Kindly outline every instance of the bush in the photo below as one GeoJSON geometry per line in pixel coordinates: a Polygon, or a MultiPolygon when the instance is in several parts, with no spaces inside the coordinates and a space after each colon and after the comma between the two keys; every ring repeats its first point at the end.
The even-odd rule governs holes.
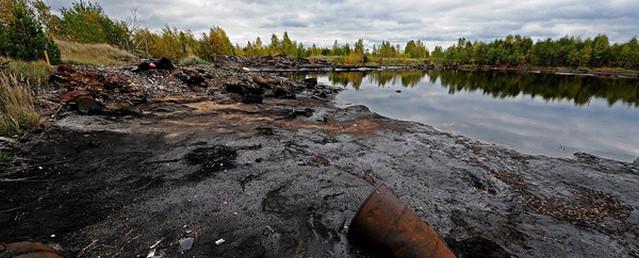
{"type": "Polygon", "coordinates": [[[60,63],[60,52],[52,39],[46,36],[42,29],[42,26],[36,18],[34,12],[24,3],[18,2],[14,4],[11,15],[12,19],[4,24],[0,24],[0,54],[6,56],[29,61],[40,60],[44,60],[44,51],[47,51],[51,62],[54,64],[60,63]]]}
{"type": "Polygon", "coordinates": [[[106,15],[100,5],[96,3],[80,1],[73,3],[71,8],[62,8],[60,11],[62,15],[59,28],[57,35],[64,39],[84,43],[105,43],[125,48],[129,46],[129,32],[125,23],[121,21],[113,20],[106,15]]]}
{"type": "Polygon", "coordinates": [[[120,65],[127,61],[135,59],[133,55],[126,51],[117,48],[107,44],[86,44],[66,41],[56,40],[62,54],[62,62],[65,63],[83,65],[120,65]]]}
{"type": "Polygon", "coordinates": [[[35,100],[28,84],[20,81],[15,75],[0,73],[0,135],[12,136],[21,134],[23,131],[33,129],[39,125],[39,116],[35,109],[34,104],[35,100]]]}

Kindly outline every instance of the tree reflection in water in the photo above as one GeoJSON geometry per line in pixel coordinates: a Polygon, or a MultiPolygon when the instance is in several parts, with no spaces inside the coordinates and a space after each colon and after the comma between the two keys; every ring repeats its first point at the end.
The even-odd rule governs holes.
{"type": "Polygon", "coordinates": [[[512,98],[522,94],[535,98],[541,98],[547,101],[569,100],[578,106],[586,105],[594,98],[606,99],[610,106],[619,102],[635,107],[639,106],[639,80],[622,78],[601,78],[586,76],[569,76],[550,74],[518,73],[510,72],[472,72],[450,71],[377,71],[373,72],[341,72],[331,73],[327,76],[330,83],[345,87],[349,86],[359,90],[364,80],[368,80],[369,83],[382,87],[389,85],[401,85],[408,88],[413,88],[426,78],[432,85],[440,85],[449,89],[449,93],[453,95],[459,92],[473,92],[480,91],[495,98],[512,98]]]}

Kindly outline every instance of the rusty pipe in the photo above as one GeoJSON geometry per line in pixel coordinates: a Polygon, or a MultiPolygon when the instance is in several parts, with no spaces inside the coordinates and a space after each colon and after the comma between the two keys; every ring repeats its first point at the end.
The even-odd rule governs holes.
{"type": "Polygon", "coordinates": [[[434,230],[429,226],[406,205],[393,194],[385,185],[381,184],[371,193],[359,209],[352,221],[349,231],[349,235],[372,243],[388,252],[398,258],[454,258],[455,256],[449,249],[434,230]]]}

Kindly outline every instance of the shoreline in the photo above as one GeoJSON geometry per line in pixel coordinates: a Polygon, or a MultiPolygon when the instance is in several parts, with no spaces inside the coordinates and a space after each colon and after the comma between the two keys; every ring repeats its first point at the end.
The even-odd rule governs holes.
{"type": "Polygon", "coordinates": [[[443,132],[421,123],[395,120],[377,114],[362,106],[336,107],[332,100],[339,90],[310,80],[295,81],[265,73],[245,72],[241,63],[223,59],[212,65],[201,65],[173,70],[132,73],[128,67],[97,69],[74,65],[57,73],[59,80],[77,80],[95,86],[87,87],[98,106],[84,106],[60,101],[73,96],[68,92],[52,92],[50,104],[51,128],[28,136],[13,144],[8,171],[0,172],[0,177],[14,179],[0,182],[0,195],[12,197],[0,205],[0,210],[11,210],[0,217],[0,238],[7,241],[26,240],[60,244],[70,256],[145,256],[153,244],[161,256],[179,256],[179,240],[185,237],[195,238],[193,248],[184,252],[189,256],[248,257],[284,257],[301,254],[305,256],[380,257],[365,247],[352,245],[348,239],[348,224],[362,202],[377,184],[385,183],[439,233],[456,254],[470,254],[480,249],[486,256],[497,253],[518,256],[630,256],[639,249],[639,193],[633,190],[639,183],[639,164],[611,160],[581,153],[567,159],[523,154],[511,149],[443,132]],[[100,78],[115,78],[102,89],[100,78]],[[223,245],[210,244],[225,238],[223,245]],[[91,108],[87,114],[80,114],[84,108],[91,108]]]}
{"type": "Polygon", "coordinates": [[[329,63],[327,60],[287,58],[283,57],[277,57],[277,62],[262,62],[266,58],[247,59],[242,59],[242,63],[246,72],[298,72],[302,73],[307,72],[366,72],[388,70],[421,70],[425,71],[436,70],[452,70],[472,72],[478,71],[483,72],[493,71],[502,72],[513,72],[536,73],[577,76],[585,76],[601,78],[624,78],[639,79],[639,71],[616,68],[558,67],[520,66],[514,66],[466,65],[415,64],[375,65],[358,65],[336,64],[329,63]]]}

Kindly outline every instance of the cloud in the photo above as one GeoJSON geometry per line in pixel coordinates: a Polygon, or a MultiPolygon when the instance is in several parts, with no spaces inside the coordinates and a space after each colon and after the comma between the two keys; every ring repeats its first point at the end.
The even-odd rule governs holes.
{"type": "MultiPolygon", "coordinates": [[[[377,44],[384,39],[395,43],[403,43],[411,39],[423,40],[431,47],[437,44],[447,45],[462,36],[472,40],[490,40],[510,34],[522,34],[531,36],[536,39],[551,37],[556,38],[567,34],[584,37],[591,37],[600,33],[607,33],[613,42],[625,41],[639,34],[639,1],[633,0],[524,0],[518,1],[496,0],[478,0],[474,1],[456,0],[439,1],[427,0],[403,0],[399,1],[365,0],[272,1],[264,0],[192,0],[180,1],[158,0],[111,0],[99,2],[110,16],[124,20],[135,7],[139,10],[139,17],[151,30],[158,30],[167,24],[183,29],[190,29],[198,34],[206,31],[212,26],[220,26],[225,29],[232,41],[243,43],[256,37],[269,38],[272,33],[280,34],[287,30],[291,37],[306,44],[315,43],[326,46],[332,45],[333,40],[354,42],[359,38],[364,38],[367,45],[377,44]]],[[[73,0],[48,0],[54,9],[69,5],[73,0]]]]}

